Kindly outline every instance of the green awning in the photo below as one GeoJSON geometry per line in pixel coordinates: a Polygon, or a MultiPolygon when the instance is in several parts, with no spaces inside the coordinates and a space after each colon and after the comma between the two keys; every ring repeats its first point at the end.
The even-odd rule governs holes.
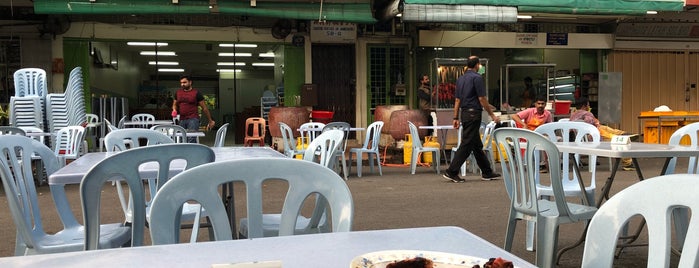
{"type": "Polygon", "coordinates": [[[684,6],[684,0],[600,0],[596,1],[586,0],[568,0],[548,1],[526,0],[405,0],[405,4],[438,4],[461,5],[478,5],[501,6],[513,6],[517,7],[520,13],[547,13],[570,14],[603,15],[643,15],[647,10],[662,11],[682,11],[684,6]]]}
{"type": "MultiPolygon", "coordinates": [[[[88,0],[75,1],[49,0],[34,0],[34,10],[36,14],[207,14],[212,13],[209,8],[209,1],[196,0],[188,1],[181,0],[179,4],[173,4],[169,1],[135,0],[99,0],[95,3],[88,0]]],[[[240,1],[219,1],[217,6],[219,14],[250,16],[258,16],[306,20],[319,20],[320,8],[320,3],[266,2],[257,2],[255,7],[250,6],[250,2],[240,1]]],[[[373,16],[371,3],[323,3],[322,19],[329,21],[338,21],[371,24],[378,22],[373,16]]]]}

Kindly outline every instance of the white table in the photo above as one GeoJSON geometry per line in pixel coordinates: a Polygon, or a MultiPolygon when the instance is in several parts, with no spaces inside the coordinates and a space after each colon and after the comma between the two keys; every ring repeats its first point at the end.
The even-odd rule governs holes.
{"type": "Polygon", "coordinates": [[[486,259],[493,257],[501,257],[512,262],[518,268],[535,266],[475,235],[459,227],[427,227],[422,228],[383,230],[288,236],[198,243],[111,249],[15,257],[0,258],[0,267],[98,267],[103,268],[120,267],[210,267],[215,264],[279,260],[285,268],[305,267],[347,268],[354,257],[371,252],[386,250],[419,250],[444,252],[474,256],[486,259]]]}
{"type": "Polygon", "coordinates": [[[437,134],[440,144],[440,149],[444,155],[444,159],[445,163],[448,163],[448,159],[446,156],[445,145],[446,147],[446,139],[448,130],[458,130],[458,128],[454,128],[454,126],[452,125],[442,125],[432,126],[426,125],[424,126],[420,126],[417,128],[422,129],[429,129],[438,130],[438,136],[437,134]]]}
{"type": "Polygon", "coordinates": [[[127,127],[139,127],[143,125],[151,126],[158,125],[170,125],[174,124],[172,120],[156,120],[152,121],[128,121],[124,122],[124,126],[127,127]]]}

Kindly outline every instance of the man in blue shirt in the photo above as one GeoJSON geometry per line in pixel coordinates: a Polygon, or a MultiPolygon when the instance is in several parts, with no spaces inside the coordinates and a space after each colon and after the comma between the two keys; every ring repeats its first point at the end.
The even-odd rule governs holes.
{"type": "Polygon", "coordinates": [[[500,174],[494,173],[490,163],[484,153],[479,131],[482,112],[484,108],[494,122],[499,122],[499,118],[495,116],[488,102],[486,94],[484,79],[477,71],[481,68],[480,59],[476,56],[470,56],[467,62],[467,72],[457,79],[456,87],[453,124],[454,128],[459,129],[459,124],[463,124],[462,140],[453,160],[442,176],[446,179],[456,183],[466,182],[458,176],[459,169],[463,164],[471,153],[473,153],[477,163],[482,172],[482,179],[487,181],[501,176],[500,174]],[[461,116],[461,121],[459,121],[459,111],[461,116]]]}

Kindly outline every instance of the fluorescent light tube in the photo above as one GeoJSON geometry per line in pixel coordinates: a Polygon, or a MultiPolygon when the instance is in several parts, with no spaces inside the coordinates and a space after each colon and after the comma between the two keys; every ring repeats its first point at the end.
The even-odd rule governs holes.
{"type": "Polygon", "coordinates": [[[178,62],[162,61],[158,61],[157,64],[156,63],[156,61],[149,61],[148,64],[150,65],[162,65],[175,66],[180,64],[178,62]]]}
{"type": "Polygon", "coordinates": [[[221,52],[223,53],[218,53],[218,56],[226,57],[230,57],[234,56],[239,57],[250,57],[253,55],[250,53],[235,53],[221,52]]]}
{"type": "MultiPolygon", "coordinates": [[[[159,56],[177,56],[175,52],[173,51],[158,51],[157,54],[159,56]]],[[[142,51],[141,50],[140,55],[149,56],[155,56],[157,52],[153,51],[142,51]]]]}

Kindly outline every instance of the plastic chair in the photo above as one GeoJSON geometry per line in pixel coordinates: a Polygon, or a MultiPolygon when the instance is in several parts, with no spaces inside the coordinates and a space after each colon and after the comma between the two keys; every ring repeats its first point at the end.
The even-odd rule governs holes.
{"type": "Polygon", "coordinates": [[[122,129],[126,128],[125,127],[125,122],[127,118],[127,116],[123,116],[119,121],[117,125],[117,128],[122,129]]]}
{"type": "Polygon", "coordinates": [[[186,130],[182,127],[177,125],[157,125],[149,128],[167,136],[171,139],[176,143],[186,143],[187,141],[187,134],[186,130]]]}
{"type": "Polygon", "coordinates": [[[225,123],[217,130],[213,147],[224,147],[225,145],[225,140],[229,123],[225,123]]]}
{"type": "MultiPolygon", "coordinates": [[[[487,124],[481,121],[481,126],[479,130],[481,136],[481,140],[483,145],[483,150],[486,154],[490,160],[491,165],[495,168],[495,164],[494,151],[492,147],[492,133],[495,128],[496,124],[493,120],[487,124]]],[[[468,156],[467,163],[464,163],[461,168],[462,175],[466,176],[465,175],[467,169],[475,173],[478,169],[478,167],[474,156],[472,154],[468,156]]],[[[462,132],[463,130],[462,125],[460,125],[459,129],[457,146],[452,148],[452,154],[451,158],[453,159],[455,153],[460,145],[462,132]]]]}
{"type": "Polygon", "coordinates": [[[38,96],[43,98],[47,95],[48,91],[47,80],[47,76],[45,70],[38,68],[23,68],[14,72],[13,76],[14,80],[15,90],[15,96],[19,97],[32,96],[38,96]]]}
{"type": "MultiPolygon", "coordinates": [[[[668,142],[669,145],[680,145],[683,138],[688,138],[689,142],[688,146],[699,149],[699,123],[695,122],[684,126],[676,130],[671,136],[668,142]]],[[[687,233],[687,226],[689,219],[689,214],[687,210],[682,208],[679,208],[674,211],[674,221],[677,229],[675,230],[677,239],[679,245],[682,246],[687,233]]],[[[699,163],[696,156],[687,158],[687,166],[686,173],[691,174],[699,174],[699,163]]],[[[674,157],[669,160],[665,175],[666,174],[681,173],[685,173],[684,171],[676,172],[677,157],[674,157]]]]}
{"type": "MultiPolygon", "coordinates": [[[[379,145],[381,130],[385,122],[382,121],[376,121],[368,126],[367,129],[365,139],[362,148],[351,148],[349,155],[349,162],[352,163],[352,154],[354,153],[357,158],[357,176],[361,178],[362,170],[362,154],[366,153],[369,161],[370,167],[371,172],[373,173],[374,163],[374,154],[376,157],[376,163],[378,167],[379,173],[382,176],[381,164],[379,150],[379,145]]],[[[351,163],[348,169],[351,170],[351,163]]]]}
{"type": "Polygon", "coordinates": [[[559,157],[548,157],[549,171],[554,200],[537,199],[536,180],[535,173],[538,173],[538,163],[537,155],[542,151],[551,156],[561,155],[555,144],[543,136],[535,132],[524,129],[512,128],[499,128],[493,133],[501,158],[509,161],[500,161],[506,189],[511,201],[511,206],[509,215],[504,250],[511,251],[517,220],[524,220],[534,221],[537,228],[536,265],[540,267],[553,267],[555,263],[555,256],[559,225],[562,224],[588,220],[592,217],[597,209],[593,206],[589,206],[567,202],[563,190],[559,157]]]}
{"type": "Polygon", "coordinates": [[[265,146],[265,141],[264,141],[266,133],[266,122],[264,118],[260,117],[251,117],[246,120],[245,135],[244,142],[244,146],[249,146],[251,147],[253,143],[257,142],[259,146],[265,146]]]}
{"type": "Polygon", "coordinates": [[[308,196],[312,194],[318,194],[327,200],[331,225],[331,232],[351,232],[353,217],[353,205],[351,193],[343,179],[330,169],[315,163],[286,158],[252,158],[212,163],[193,168],[176,175],[162,187],[153,200],[151,216],[151,238],[154,244],[170,244],[178,242],[179,211],[182,204],[189,200],[197,201],[208,211],[214,231],[214,240],[232,240],[232,234],[228,216],[218,190],[221,184],[233,182],[241,182],[245,184],[246,194],[246,207],[248,219],[248,238],[264,237],[263,226],[262,196],[263,184],[271,180],[281,180],[287,182],[289,187],[281,212],[279,236],[294,235],[297,227],[297,218],[308,196]]]}
{"type": "Polygon", "coordinates": [[[324,127],[322,131],[323,133],[329,130],[333,129],[337,129],[343,131],[344,135],[341,146],[338,149],[335,154],[335,158],[339,158],[341,162],[344,179],[347,180],[348,178],[348,174],[345,154],[349,137],[351,126],[348,122],[330,122],[324,127]]]}
{"type": "Polygon", "coordinates": [[[296,150],[296,141],[293,135],[293,130],[286,124],[282,122],[278,122],[278,123],[282,136],[284,152],[285,155],[293,159],[297,155],[303,155],[304,150],[296,150]]]}
{"type": "MultiPolygon", "coordinates": [[[[69,206],[61,206],[59,196],[63,198],[63,204],[67,204],[64,192],[58,193],[52,186],[51,190],[59,217],[63,225],[63,229],[53,234],[48,234],[44,231],[37,194],[32,173],[31,161],[21,161],[23,155],[35,155],[40,158],[47,174],[50,175],[60,168],[59,162],[53,151],[38,141],[18,135],[5,135],[0,137],[0,176],[17,232],[15,248],[15,255],[27,255],[77,251],[81,251],[84,246],[84,228],[75,219],[69,206]]],[[[119,247],[129,240],[130,228],[119,223],[98,226],[101,230],[101,235],[99,240],[101,248],[110,248],[119,247]]]]}
{"type": "Polygon", "coordinates": [[[68,159],[74,160],[87,150],[84,140],[85,128],[81,126],[69,126],[57,130],[54,145],[54,153],[60,160],[63,166],[65,166],[68,159]]]}
{"type": "Polygon", "coordinates": [[[91,140],[91,144],[96,147],[98,146],[97,143],[98,140],[96,130],[100,123],[99,121],[99,117],[97,115],[88,113],[85,118],[86,120],[85,124],[86,132],[86,138],[88,138],[91,140]]]}
{"type": "MultiPolygon", "coordinates": [[[[138,122],[151,122],[155,121],[155,116],[151,114],[143,113],[140,113],[136,114],[131,117],[131,121],[138,122]]],[[[147,128],[152,124],[147,124],[143,123],[145,124],[140,124],[139,127],[143,128],[147,128]]]]}
{"type": "Polygon", "coordinates": [[[320,122],[306,122],[308,123],[304,123],[299,126],[299,131],[301,139],[304,143],[305,144],[312,142],[322,131],[322,130],[325,126],[325,124],[320,122]]]}
{"type": "MultiPolygon", "coordinates": [[[[143,246],[145,224],[148,217],[148,212],[152,213],[147,206],[142,176],[139,169],[142,164],[150,162],[157,162],[159,168],[156,179],[157,189],[161,188],[167,181],[170,176],[170,165],[173,160],[186,160],[186,168],[190,168],[215,161],[215,153],[206,146],[195,144],[164,144],[128,150],[108,157],[93,167],[84,177],[80,185],[80,193],[86,233],[85,242],[85,250],[91,250],[98,249],[97,238],[100,234],[99,224],[100,220],[100,204],[103,186],[108,180],[125,180],[129,186],[131,201],[133,202],[131,228],[132,226],[131,246],[143,246]]],[[[204,181],[201,176],[198,183],[204,181]]],[[[193,212],[185,215],[195,215],[193,212]]],[[[196,217],[189,217],[189,221],[196,217]]],[[[198,211],[199,206],[195,205],[198,211]]],[[[179,213],[183,214],[188,211],[179,213]]]]}
{"type": "Polygon", "coordinates": [[[408,124],[413,142],[412,143],[411,166],[411,174],[415,174],[416,169],[419,155],[421,153],[427,153],[432,152],[435,160],[432,164],[434,168],[436,173],[439,174],[440,154],[440,148],[427,147],[423,147],[417,128],[412,122],[408,121],[408,124]]]}
{"type": "MultiPolygon", "coordinates": [[[[678,174],[674,175],[666,175],[644,180],[629,186],[613,196],[601,206],[590,222],[587,232],[582,262],[582,267],[612,267],[619,235],[623,232],[630,218],[640,215],[647,221],[648,234],[648,258],[647,267],[669,267],[671,250],[671,221],[670,216],[675,208],[689,209],[694,212],[699,211],[699,197],[696,190],[699,177],[695,174],[678,174]]],[[[698,250],[699,246],[699,222],[694,218],[689,222],[687,239],[684,244],[678,267],[699,267],[699,261],[698,250]]]]}
{"type": "MultiPolygon", "coordinates": [[[[331,169],[336,160],[335,155],[342,143],[344,133],[340,130],[328,130],[317,137],[305,150],[303,160],[316,163],[331,169]]],[[[319,233],[328,230],[326,218],[324,214],[325,208],[325,199],[321,196],[316,196],[316,202],[314,211],[310,218],[299,215],[296,222],[296,226],[295,234],[319,233]]],[[[262,214],[262,220],[263,236],[266,237],[278,236],[281,219],[281,214],[262,214]]],[[[243,217],[240,221],[240,229],[239,234],[243,237],[248,237],[248,219],[243,217]]]]}
{"type": "Polygon", "coordinates": [[[20,127],[4,126],[0,126],[0,135],[15,135],[26,136],[26,133],[24,129],[22,129],[26,127],[20,127]]]}

